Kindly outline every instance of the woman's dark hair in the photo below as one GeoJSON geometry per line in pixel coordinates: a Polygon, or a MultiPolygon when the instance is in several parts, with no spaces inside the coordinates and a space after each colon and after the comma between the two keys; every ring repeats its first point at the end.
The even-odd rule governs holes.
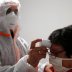
{"type": "Polygon", "coordinates": [[[52,44],[57,44],[61,45],[64,49],[66,53],[67,57],[69,57],[69,59],[72,55],[72,25],[66,27],[59,29],[58,29],[54,31],[50,34],[49,39],[50,40],[52,44]]]}

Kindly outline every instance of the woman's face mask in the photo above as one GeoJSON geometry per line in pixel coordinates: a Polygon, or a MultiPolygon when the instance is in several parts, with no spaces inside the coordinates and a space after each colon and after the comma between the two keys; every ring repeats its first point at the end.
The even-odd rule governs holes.
{"type": "Polygon", "coordinates": [[[14,29],[15,25],[16,25],[18,20],[18,16],[13,13],[15,12],[13,12],[9,13],[9,14],[5,16],[4,23],[8,25],[8,28],[13,29],[14,29]]]}
{"type": "MultiPolygon", "coordinates": [[[[50,62],[53,66],[56,71],[57,72],[65,72],[71,69],[72,69],[72,68],[67,68],[62,66],[62,62],[63,58],[59,58],[51,55],[50,56],[49,60],[50,62]]],[[[64,60],[65,60],[65,59],[64,58],[64,60]]],[[[66,60],[67,60],[67,59],[66,58],[66,60]]],[[[69,60],[69,59],[68,58],[68,60],[69,60]]],[[[71,60],[71,59],[70,58],[70,60],[71,60]]]]}

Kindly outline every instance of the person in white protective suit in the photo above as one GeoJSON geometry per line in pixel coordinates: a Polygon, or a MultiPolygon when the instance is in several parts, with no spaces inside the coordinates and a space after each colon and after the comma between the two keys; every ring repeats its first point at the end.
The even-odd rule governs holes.
{"type": "Polygon", "coordinates": [[[41,58],[45,58],[47,50],[46,47],[42,46],[43,47],[35,47],[35,44],[38,42],[43,41],[40,39],[34,40],[31,44],[30,50],[29,54],[28,52],[29,48],[28,50],[28,45],[26,41],[22,38],[19,36],[19,29],[18,14],[20,6],[20,4],[18,0],[0,0],[0,72],[35,72],[37,71],[37,67],[39,62],[41,58]]]}
{"type": "Polygon", "coordinates": [[[0,47],[1,59],[0,57],[1,61],[1,65],[7,65],[11,64],[12,65],[16,63],[19,59],[20,58],[29,53],[27,53],[28,49],[28,46],[25,40],[20,37],[19,35],[19,31],[18,18],[18,13],[20,5],[20,3],[16,0],[11,0],[13,1],[9,0],[1,0],[0,3],[0,47]],[[19,53],[20,51],[20,55],[19,53]],[[6,55],[6,59],[5,57],[6,55]]]}

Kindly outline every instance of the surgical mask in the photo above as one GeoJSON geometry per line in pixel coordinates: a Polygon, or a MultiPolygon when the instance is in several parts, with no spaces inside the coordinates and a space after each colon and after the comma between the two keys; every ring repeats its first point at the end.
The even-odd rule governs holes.
{"type": "Polygon", "coordinates": [[[16,24],[17,24],[18,20],[18,16],[13,12],[12,12],[8,14],[4,17],[3,22],[7,25],[9,29],[14,29],[16,24]]]}
{"type": "MultiPolygon", "coordinates": [[[[50,62],[53,66],[56,71],[57,72],[66,72],[71,69],[72,69],[72,68],[67,68],[62,66],[62,62],[63,58],[60,58],[53,56],[50,55],[49,62],[50,60],[50,62]]],[[[65,59],[64,58],[64,60],[65,60],[65,59]]],[[[69,60],[69,59],[68,58],[68,60],[69,60]]]]}

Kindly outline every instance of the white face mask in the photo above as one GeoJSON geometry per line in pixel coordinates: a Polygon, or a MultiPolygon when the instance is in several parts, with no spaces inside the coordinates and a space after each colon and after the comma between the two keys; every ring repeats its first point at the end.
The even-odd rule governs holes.
{"type": "Polygon", "coordinates": [[[18,16],[13,12],[12,12],[8,14],[4,17],[3,22],[9,27],[7,28],[14,29],[16,24],[17,24],[18,20],[18,16]]]}
{"type": "MultiPolygon", "coordinates": [[[[54,68],[56,70],[56,72],[65,72],[69,70],[72,69],[72,68],[67,68],[62,66],[62,61],[63,59],[62,58],[58,58],[58,57],[52,56],[50,55],[49,61],[50,61],[50,63],[53,65],[54,68]]],[[[64,59],[64,60],[66,60],[64,59]]],[[[68,60],[69,60],[69,59],[68,60]]]]}

